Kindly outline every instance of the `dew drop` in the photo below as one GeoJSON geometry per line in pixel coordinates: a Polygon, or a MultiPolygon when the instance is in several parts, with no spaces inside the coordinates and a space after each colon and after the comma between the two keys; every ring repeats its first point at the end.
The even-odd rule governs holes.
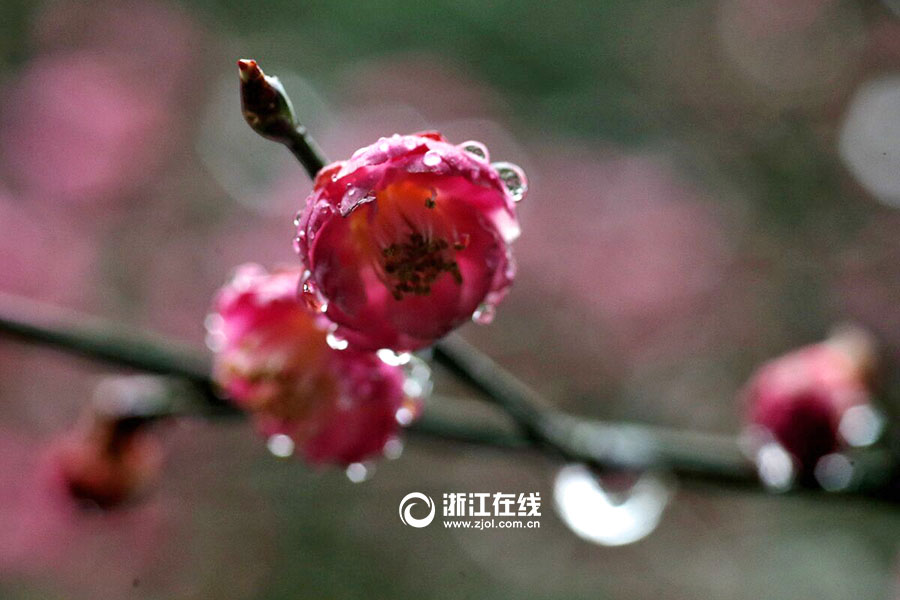
{"type": "Polygon", "coordinates": [[[378,148],[381,152],[386,153],[389,151],[389,145],[386,141],[381,143],[380,143],[378,148]]]}
{"type": "Polygon", "coordinates": [[[406,138],[404,142],[404,146],[408,149],[406,150],[412,150],[416,148],[418,144],[415,138],[406,138]]]}
{"type": "Polygon", "coordinates": [[[477,141],[471,140],[460,144],[460,148],[466,152],[483,160],[487,161],[489,158],[489,154],[485,145],[477,141]]]}
{"type": "Polygon", "coordinates": [[[345,339],[338,336],[333,332],[329,332],[326,336],[326,341],[329,346],[330,347],[335,350],[345,350],[349,346],[349,342],[345,339]]]}
{"type": "Polygon", "coordinates": [[[404,376],[403,391],[406,397],[412,401],[418,401],[428,397],[431,393],[433,388],[433,383],[431,370],[427,363],[417,357],[410,357],[409,361],[404,365],[404,376]]]}
{"type": "Polygon", "coordinates": [[[306,271],[301,279],[300,294],[301,298],[307,307],[314,312],[324,313],[327,309],[327,304],[321,296],[315,283],[311,278],[309,271],[306,271]]]}
{"type": "Polygon", "coordinates": [[[397,422],[402,426],[407,426],[412,423],[414,417],[414,413],[409,407],[403,406],[396,411],[395,417],[397,422]]]}
{"type": "Polygon", "coordinates": [[[390,460],[395,460],[401,456],[404,448],[403,442],[398,438],[395,437],[388,440],[383,447],[383,453],[385,457],[390,460]]]}
{"type": "Polygon", "coordinates": [[[473,322],[483,325],[490,324],[494,319],[496,311],[495,307],[488,303],[481,303],[472,315],[473,322]]]}
{"type": "Polygon", "coordinates": [[[349,480],[354,483],[360,483],[365,481],[370,478],[374,474],[374,470],[371,465],[367,465],[358,461],[347,466],[345,473],[349,480]]]}
{"type": "Polygon", "coordinates": [[[389,349],[384,348],[377,351],[376,354],[381,361],[390,366],[400,366],[409,363],[411,359],[411,354],[407,353],[396,353],[389,349]]]}
{"type": "Polygon", "coordinates": [[[299,226],[302,220],[302,217],[303,211],[298,211],[295,215],[293,221],[294,226],[299,226]]]}
{"type": "Polygon", "coordinates": [[[267,449],[275,456],[281,458],[287,458],[293,455],[295,448],[295,444],[293,440],[290,436],[283,434],[274,434],[267,439],[267,449]]]}
{"type": "Polygon", "coordinates": [[[429,150],[423,157],[423,165],[430,167],[434,167],[440,164],[442,160],[441,156],[438,152],[433,150],[429,150]]]}
{"type": "Polygon", "coordinates": [[[522,200],[527,192],[527,180],[522,169],[516,165],[506,162],[499,162],[492,164],[514,201],[518,202],[522,200]]]}
{"type": "Polygon", "coordinates": [[[295,253],[299,254],[301,251],[301,244],[302,238],[298,235],[293,238],[292,243],[293,248],[295,252],[295,253]]]}

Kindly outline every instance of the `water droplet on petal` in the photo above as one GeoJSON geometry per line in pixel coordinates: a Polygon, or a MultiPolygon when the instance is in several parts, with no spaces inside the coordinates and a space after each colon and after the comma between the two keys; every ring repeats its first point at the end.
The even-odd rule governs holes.
{"type": "Polygon", "coordinates": [[[300,282],[300,297],[307,307],[314,312],[325,312],[327,309],[327,304],[319,292],[314,280],[312,280],[310,272],[307,269],[302,276],[300,282]]]}
{"type": "Polygon", "coordinates": [[[293,248],[295,252],[295,253],[299,254],[301,251],[301,246],[302,238],[298,235],[293,238],[292,243],[293,248]]]}
{"type": "Polygon", "coordinates": [[[527,180],[522,169],[516,165],[506,162],[492,163],[492,166],[497,172],[511,196],[514,202],[518,202],[522,200],[527,192],[527,180]]]}
{"type": "Polygon", "coordinates": [[[333,332],[329,332],[326,336],[326,341],[329,346],[330,347],[335,350],[345,350],[349,346],[349,342],[345,339],[338,336],[333,332]]]}
{"type": "Polygon", "coordinates": [[[489,160],[489,154],[485,145],[477,141],[472,140],[461,143],[459,146],[464,151],[485,161],[489,160]]]}
{"type": "Polygon", "coordinates": [[[407,353],[396,353],[389,349],[384,348],[377,351],[376,354],[381,361],[390,366],[398,366],[407,364],[411,359],[411,354],[407,353]]]}
{"type": "Polygon", "coordinates": [[[488,303],[481,303],[472,315],[473,322],[483,325],[490,324],[494,319],[496,311],[495,307],[488,303]]]}
{"type": "Polygon", "coordinates": [[[374,468],[370,465],[358,462],[348,464],[345,473],[349,480],[354,483],[361,483],[371,478],[374,473],[374,468]]]}
{"type": "Polygon", "coordinates": [[[425,166],[432,167],[439,165],[441,163],[442,159],[441,155],[437,151],[429,150],[423,157],[423,163],[425,166]]]}
{"type": "Polygon", "coordinates": [[[567,465],[560,470],[554,482],[554,492],[555,508],[561,519],[574,533],[583,539],[604,546],[621,546],[639,541],[655,530],[672,495],[671,487],[658,476],[646,473],[640,476],[635,483],[623,492],[612,492],[605,488],[596,474],[583,465],[567,465]]]}
{"type": "Polygon", "coordinates": [[[386,153],[388,152],[390,147],[388,143],[386,141],[379,144],[379,151],[386,153]]]}
{"type": "Polygon", "coordinates": [[[293,221],[294,226],[299,226],[302,220],[303,211],[298,211],[295,215],[293,221]]]}
{"type": "Polygon", "coordinates": [[[406,138],[404,142],[404,146],[408,149],[406,150],[411,150],[415,149],[418,145],[418,143],[415,138],[406,138]]]}
{"type": "Polygon", "coordinates": [[[295,448],[295,444],[293,440],[290,436],[283,434],[274,434],[267,439],[267,449],[275,456],[282,458],[287,458],[293,455],[295,448]]]}

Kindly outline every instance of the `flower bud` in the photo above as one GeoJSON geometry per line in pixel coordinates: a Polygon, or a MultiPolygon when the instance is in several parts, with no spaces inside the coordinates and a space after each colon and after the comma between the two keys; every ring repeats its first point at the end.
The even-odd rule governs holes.
{"type": "Polygon", "coordinates": [[[386,443],[398,434],[401,411],[411,406],[417,409],[419,400],[404,393],[405,376],[402,366],[388,364],[375,355],[354,350],[330,332],[331,324],[307,308],[296,296],[301,274],[299,270],[283,270],[270,273],[255,265],[244,265],[218,294],[213,312],[207,319],[210,347],[215,350],[214,379],[231,401],[251,414],[261,432],[270,438],[272,452],[284,456],[298,450],[309,462],[350,464],[381,453],[386,443]]]}
{"type": "Polygon", "coordinates": [[[158,479],[161,471],[163,452],[161,444],[154,434],[146,429],[142,419],[108,418],[98,415],[89,419],[89,424],[82,427],[60,442],[55,454],[60,471],[69,492],[77,499],[93,503],[102,508],[113,508],[136,498],[158,479]]]}
{"type": "Polygon", "coordinates": [[[475,141],[453,146],[437,133],[387,137],[356,152],[349,160],[329,165],[319,172],[312,193],[295,221],[298,228],[295,246],[310,275],[304,287],[308,301],[338,326],[337,333],[356,348],[370,350],[382,348],[404,351],[425,347],[471,318],[489,322],[495,305],[502,300],[515,275],[509,244],[520,234],[515,204],[524,194],[528,184],[520,169],[507,163],[489,164],[486,148],[475,141]]]}
{"type": "Polygon", "coordinates": [[[241,93],[242,111],[245,119],[252,129],[266,138],[282,143],[289,143],[297,124],[293,108],[289,98],[277,77],[265,75],[255,60],[242,59],[238,61],[241,93]]]}
{"type": "Polygon", "coordinates": [[[856,330],[845,330],[824,342],[799,349],[771,361],[760,368],[748,383],[743,393],[748,412],[748,437],[763,480],[775,488],[789,487],[795,479],[811,483],[817,466],[823,457],[850,447],[871,444],[880,434],[881,420],[878,412],[872,407],[869,383],[874,357],[869,338],[856,330]]]}

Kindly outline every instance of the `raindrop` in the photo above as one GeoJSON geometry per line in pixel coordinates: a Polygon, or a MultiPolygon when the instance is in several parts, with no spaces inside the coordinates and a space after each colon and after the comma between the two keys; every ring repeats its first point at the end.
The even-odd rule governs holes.
{"type": "Polygon", "coordinates": [[[403,386],[403,390],[405,395],[412,400],[419,400],[427,397],[431,394],[433,387],[432,375],[431,370],[427,363],[417,357],[411,357],[404,366],[404,370],[405,380],[403,386]]]}
{"type": "Polygon", "coordinates": [[[335,350],[345,350],[349,346],[349,342],[345,339],[338,336],[333,332],[329,332],[326,336],[326,341],[329,346],[330,347],[335,350]]]}
{"type": "Polygon", "coordinates": [[[275,456],[281,458],[287,458],[293,455],[295,448],[295,444],[293,440],[290,436],[283,434],[274,434],[267,439],[267,449],[275,456]]]}
{"type": "Polygon", "coordinates": [[[401,456],[404,448],[403,442],[398,438],[395,437],[388,440],[383,447],[383,453],[386,458],[390,460],[395,460],[401,456]]]}
{"type": "Polygon", "coordinates": [[[314,312],[325,312],[327,309],[327,304],[324,300],[319,292],[315,282],[311,279],[311,275],[309,271],[305,271],[301,279],[301,298],[308,308],[314,312]]]}
{"type": "Polygon", "coordinates": [[[462,143],[459,147],[468,153],[481,159],[486,161],[489,160],[489,154],[485,145],[477,141],[471,140],[462,143]]]}
{"type": "Polygon", "coordinates": [[[440,164],[442,160],[441,156],[438,152],[433,150],[428,150],[430,151],[426,152],[423,158],[423,165],[430,167],[434,167],[440,164]]]}
{"type": "Polygon", "coordinates": [[[496,309],[492,304],[486,303],[481,303],[472,315],[473,322],[483,325],[490,324],[494,319],[496,313],[496,309]]]}
{"type": "Polygon", "coordinates": [[[795,476],[795,470],[793,461],[790,455],[779,443],[772,441],[762,445],[756,453],[755,461],[760,479],[767,487],[776,491],[782,491],[788,489],[793,483],[795,476]]]}
{"type": "Polygon", "coordinates": [[[219,332],[223,330],[225,323],[224,317],[217,313],[210,313],[205,317],[204,322],[205,329],[209,332],[219,332]]]}
{"type": "Polygon", "coordinates": [[[518,202],[523,199],[528,189],[526,177],[522,169],[516,165],[506,162],[492,163],[492,166],[497,172],[514,201],[518,202]]]}
{"type": "Polygon", "coordinates": [[[884,419],[879,412],[869,405],[859,405],[847,409],[841,418],[839,425],[839,432],[847,443],[855,447],[861,447],[870,445],[877,441],[884,428],[884,419]]]}
{"type": "Polygon", "coordinates": [[[345,472],[348,479],[354,483],[360,483],[369,479],[374,474],[374,470],[371,465],[367,466],[366,464],[355,462],[348,465],[345,472]]]}
{"type": "Polygon", "coordinates": [[[611,492],[604,487],[599,477],[584,465],[575,464],[562,467],[554,482],[554,497],[556,510],[563,522],[577,535],[583,539],[604,546],[621,546],[639,541],[655,530],[672,495],[671,487],[658,476],[646,473],[640,476],[632,486],[623,492],[611,492]]]}
{"type": "Polygon", "coordinates": [[[225,333],[221,330],[210,330],[205,337],[205,344],[210,351],[214,353],[217,353],[221,351],[225,348],[227,341],[225,333]]]}
{"type": "Polygon", "coordinates": [[[852,483],[854,474],[854,468],[852,462],[845,455],[838,453],[833,453],[822,457],[816,464],[814,471],[814,475],[819,484],[827,491],[838,491],[846,489],[852,483]]]}
{"type": "Polygon", "coordinates": [[[384,348],[377,351],[376,354],[381,361],[390,366],[397,366],[404,365],[410,362],[411,358],[411,353],[396,353],[389,349],[384,348]]]}
{"type": "Polygon", "coordinates": [[[409,407],[403,406],[396,411],[395,417],[397,422],[402,426],[407,426],[411,424],[413,420],[414,416],[413,412],[409,407]]]}

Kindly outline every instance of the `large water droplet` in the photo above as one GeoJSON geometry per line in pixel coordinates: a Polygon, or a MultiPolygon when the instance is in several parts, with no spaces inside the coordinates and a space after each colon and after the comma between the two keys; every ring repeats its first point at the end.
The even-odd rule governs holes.
{"type": "Polygon", "coordinates": [[[492,166],[497,172],[514,201],[518,202],[522,200],[527,192],[528,187],[526,178],[523,170],[516,165],[506,162],[492,163],[492,166]]]}
{"type": "Polygon", "coordinates": [[[464,151],[485,161],[489,160],[489,154],[485,145],[477,141],[472,140],[461,143],[459,146],[464,151]]]}
{"type": "Polygon", "coordinates": [[[295,448],[295,444],[292,438],[284,434],[274,434],[267,439],[267,449],[275,456],[282,458],[287,458],[293,455],[295,448]]]}
{"type": "Polygon", "coordinates": [[[495,319],[496,310],[494,306],[488,303],[481,303],[472,315],[473,322],[483,325],[489,324],[495,319]]]}
{"type": "Polygon", "coordinates": [[[429,150],[423,157],[423,165],[430,167],[434,167],[440,164],[442,160],[441,156],[438,152],[433,150],[429,150]]]}
{"type": "Polygon", "coordinates": [[[554,497],[556,510],[563,522],[577,535],[583,539],[604,546],[621,546],[639,541],[655,530],[672,495],[672,489],[659,477],[652,474],[642,474],[633,485],[621,492],[610,492],[602,483],[598,476],[584,465],[567,465],[560,470],[554,482],[554,497]]]}

